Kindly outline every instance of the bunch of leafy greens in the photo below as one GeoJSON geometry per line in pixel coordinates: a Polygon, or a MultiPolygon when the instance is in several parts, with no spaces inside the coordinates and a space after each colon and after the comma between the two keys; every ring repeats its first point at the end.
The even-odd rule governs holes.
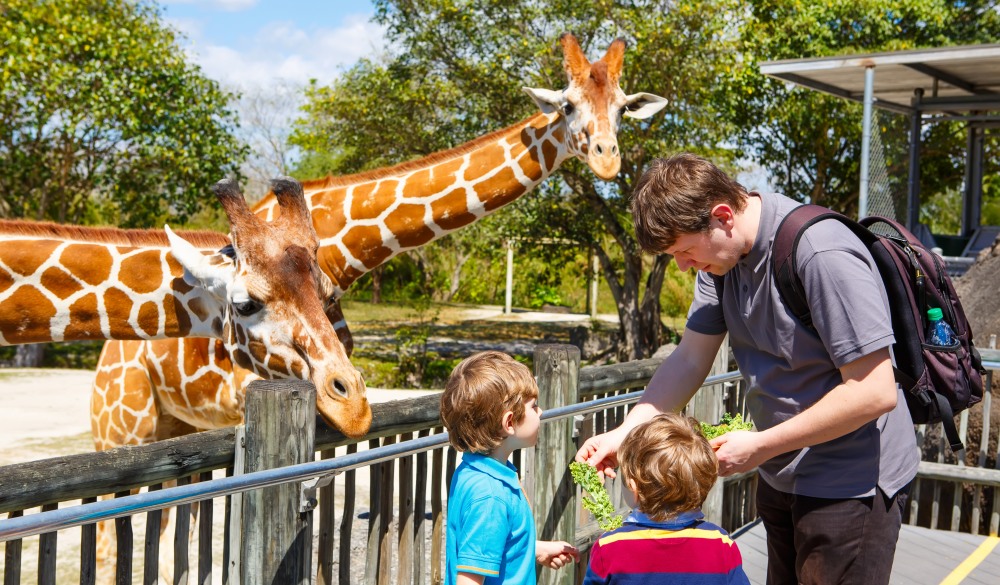
{"type": "Polygon", "coordinates": [[[583,506],[594,516],[602,530],[610,531],[622,526],[622,516],[615,513],[615,508],[601,478],[598,474],[596,468],[586,463],[572,462],[569,466],[573,481],[583,489],[587,494],[583,499],[583,506]]]}
{"type": "Polygon", "coordinates": [[[749,431],[753,429],[752,423],[743,421],[741,414],[731,415],[727,413],[722,414],[721,422],[717,425],[712,425],[701,421],[701,430],[705,437],[709,440],[732,431],[745,430],[749,431]]]}

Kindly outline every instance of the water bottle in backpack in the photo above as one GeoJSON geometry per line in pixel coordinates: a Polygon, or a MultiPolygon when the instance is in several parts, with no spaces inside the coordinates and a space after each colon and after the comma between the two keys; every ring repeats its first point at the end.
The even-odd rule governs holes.
{"type": "Polygon", "coordinates": [[[951,328],[946,321],[943,320],[943,311],[939,308],[930,308],[927,312],[929,322],[928,326],[927,343],[933,345],[949,347],[955,344],[956,340],[955,336],[951,328]]]}

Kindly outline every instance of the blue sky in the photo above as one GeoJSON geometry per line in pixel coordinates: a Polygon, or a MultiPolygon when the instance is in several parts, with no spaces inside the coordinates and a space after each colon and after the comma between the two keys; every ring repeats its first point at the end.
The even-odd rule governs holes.
{"type": "Polygon", "coordinates": [[[383,30],[369,21],[375,9],[368,0],[160,0],[166,22],[186,34],[185,48],[193,61],[201,66],[207,76],[229,85],[266,85],[281,80],[303,85],[313,77],[325,85],[344,68],[361,58],[378,54],[383,48],[383,30]]]}

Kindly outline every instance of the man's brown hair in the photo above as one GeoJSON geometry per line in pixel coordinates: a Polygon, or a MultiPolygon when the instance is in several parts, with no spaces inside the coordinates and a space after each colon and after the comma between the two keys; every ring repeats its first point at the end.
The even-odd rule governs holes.
{"type": "Polygon", "coordinates": [[[637,242],[644,251],[658,254],[674,244],[678,237],[685,234],[703,232],[708,229],[713,207],[721,203],[726,203],[737,213],[745,209],[747,192],[745,188],[709,161],[688,152],[665,158],[655,158],[637,181],[632,190],[631,207],[637,242]]]}
{"type": "Polygon", "coordinates": [[[681,513],[700,508],[718,476],[718,462],[713,450],[701,431],[697,420],[673,412],[659,415],[633,429],[621,444],[618,454],[621,474],[625,480],[634,482],[638,509],[655,521],[664,521],[681,513]]]}
{"type": "Polygon", "coordinates": [[[506,436],[502,424],[502,417],[507,410],[513,413],[515,423],[521,423],[525,414],[525,401],[538,396],[538,387],[529,369],[506,354],[498,351],[485,351],[466,358],[452,371],[441,397],[441,415],[449,434],[449,441],[458,451],[482,454],[488,454],[500,444],[506,436]]]}

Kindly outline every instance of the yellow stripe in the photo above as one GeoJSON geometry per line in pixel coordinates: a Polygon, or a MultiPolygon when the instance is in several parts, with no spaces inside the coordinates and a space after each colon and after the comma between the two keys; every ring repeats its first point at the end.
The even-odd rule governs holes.
{"type": "Polygon", "coordinates": [[[1000,537],[994,536],[989,536],[981,545],[943,580],[939,585],[957,585],[983,561],[993,550],[1000,542],[1000,537]]]}
{"type": "Polygon", "coordinates": [[[472,566],[461,565],[457,565],[457,570],[460,572],[465,572],[474,571],[478,573],[485,574],[491,576],[495,576],[499,575],[499,571],[494,571],[472,566]]]}
{"type": "Polygon", "coordinates": [[[715,539],[721,540],[723,543],[731,545],[733,542],[731,538],[716,531],[703,530],[691,528],[676,531],[660,529],[648,529],[617,533],[601,538],[600,541],[601,546],[620,541],[651,539],[686,538],[715,539]]]}

